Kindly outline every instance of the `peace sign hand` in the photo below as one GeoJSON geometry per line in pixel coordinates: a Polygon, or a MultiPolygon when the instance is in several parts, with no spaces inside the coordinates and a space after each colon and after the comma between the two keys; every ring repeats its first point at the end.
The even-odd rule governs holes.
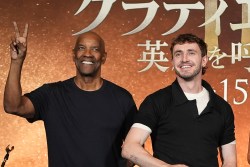
{"type": "Polygon", "coordinates": [[[15,30],[15,36],[11,38],[10,51],[11,59],[14,60],[21,60],[23,61],[25,59],[27,50],[27,44],[28,28],[28,24],[25,25],[25,30],[24,28],[23,36],[20,36],[20,33],[16,22],[13,22],[15,30]]]}

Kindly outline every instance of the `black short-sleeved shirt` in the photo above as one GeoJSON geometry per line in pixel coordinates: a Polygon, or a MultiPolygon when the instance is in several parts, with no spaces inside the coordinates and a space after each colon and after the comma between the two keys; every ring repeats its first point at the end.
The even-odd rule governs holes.
{"type": "Polygon", "coordinates": [[[73,78],[68,79],[68,80],[61,82],[46,84],[32,92],[26,95],[32,102],[35,108],[36,114],[34,118],[29,120],[31,122],[38,120],[43,120],[45,125],[48,147],[49,167],[125,167],[125,160],[120,156],[122,143],[133,121],[133,116],[136,112],[136,106],[130,93],[124,89],[106,80],[104,82],[101,88],[96,91],[84,91],[78,88],[75,84],[73,78]]]}
{"type": "Polygon", "coordinates": [[[192,167],[211,167],[218,166],[217,148],[222,145],[227,144],[235,140],[234,125],[234,117],[233,112],[229,104],[222,98],[215,94],[213,90],[209,84],[203,80],[202,84],[209,92],[210,100],[205,108],[199,116],[196,104],[196,100],[188,100],[176,80],[171,85],[156,92],[148,96],[141,105],[135,119],[135,123],[140,123],[149,127],[152,131],[151,138],[152,138],[153,152],[154,156],[170,164],[185,164],[192,167]]]}

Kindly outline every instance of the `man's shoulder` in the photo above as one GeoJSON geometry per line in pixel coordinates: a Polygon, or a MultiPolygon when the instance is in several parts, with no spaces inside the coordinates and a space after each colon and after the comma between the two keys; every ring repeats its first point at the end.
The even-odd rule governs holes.
{"type": "Polygon", "coordinates": [[[69,79],[57,81],[45,83],[44,85],[51,86],[56,86],[65,85],[66,84],[67,85],[73,83],[74,78],[73,80],[73,78],[69,78],[69,79]]]}
{"type": "Polygon", "coordinates": [[[220,96],[218,94],[214,93],[213,99],[214,99],[215,106],[221,110],[225,109],[228,110],[228,109],[231,110],[231,105],[224,99],[220,96]]]}
{"type": "Polygon", "coordinates": [[[127,89],[115,83],[105,79],[104,80],[106,87],[114,91],[118,91],[118,92],[127,94],[131,94],[127,89]]]}
{"type": "Polygon", "coordinates": [[[156,98],[161,98],[166,96],[169,97],[172,95],[172,86],[171,85],[167,85],[169,86],[160,89],[150,94],[149,97],[156,98]]]}
{"type": "Polygon", "coordinates": [[[104,86],[105,94],[110,95],[120,102],[122,104],[124,104],[135,105],[135,104],[132,94],[126,89],[121,86],[119,86],[119,85],[107,80],[104,80],[104,84],[105,84],[104,86]]]}
{"type": "Polygon", "coordinates": [[[70,84],[71,86],[73,82],[73,78],[70,78],[65,80],[59,81],[49,82],[45,83],[37,89],[42,90],[54,91],[65,88],[66,87],[70,87],[70,84]]]}
{"type": "Polygon", "coordinates": [[[172,100],[172,88],[170,84],[169,86],[162,88],[148,95],[144,100],[144,102],[148,102],[156,105],[160,105],[169,106],[171,104],[172,100]]]}

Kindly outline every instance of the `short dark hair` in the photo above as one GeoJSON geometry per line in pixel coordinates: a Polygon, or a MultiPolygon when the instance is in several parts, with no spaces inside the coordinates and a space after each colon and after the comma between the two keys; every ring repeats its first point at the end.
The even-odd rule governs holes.
{"type": "MultiPolygon", "coordinates": [[[[204,41],[204,40],[195,35],[190,33],[185,33],[187,34],[181,34],[177,36],[177,37],[173,39],[171,45],[170,49],[172,57],[173,59],[173,49],[176,44],[193,43],[197,43],[201,51],[202,58],[203,57],[207,55],[207,45],[204,41]]],[[[202,74],[205,74],[207,67],[203,67],[202,70],[202,74]]]]}

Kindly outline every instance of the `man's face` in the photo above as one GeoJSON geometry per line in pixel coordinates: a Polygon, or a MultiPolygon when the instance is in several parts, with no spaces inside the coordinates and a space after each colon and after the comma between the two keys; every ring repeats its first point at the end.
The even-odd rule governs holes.
{"type": "Polygon", "coordinates": [[[105,62],[106,58],[106,54],[102,45],[101,40],[96,34],[91,33],[88,33],[84,34],[80,37],[78,42],[75,47],[74,53],[74,57],[73,57],[77,70],[77,74],[79,74],[82,76],[88,76],[93,77],[100,76],[101,70],[101,65],[105,62]]]}
{"type": "Polygon", "coordinates": [[[201,79],[202,73],[202,67],[205,67],[207,62],[207,56],[202,57],[200,48],[199,47],[197,43],[185,43],[183,44],[178,44],[174,46],[173,51],[173,56],[172,63],[175,71],[178,77],[188,81],[191,80],[192,80],[196,77],[200,77],[201,79]]]}

